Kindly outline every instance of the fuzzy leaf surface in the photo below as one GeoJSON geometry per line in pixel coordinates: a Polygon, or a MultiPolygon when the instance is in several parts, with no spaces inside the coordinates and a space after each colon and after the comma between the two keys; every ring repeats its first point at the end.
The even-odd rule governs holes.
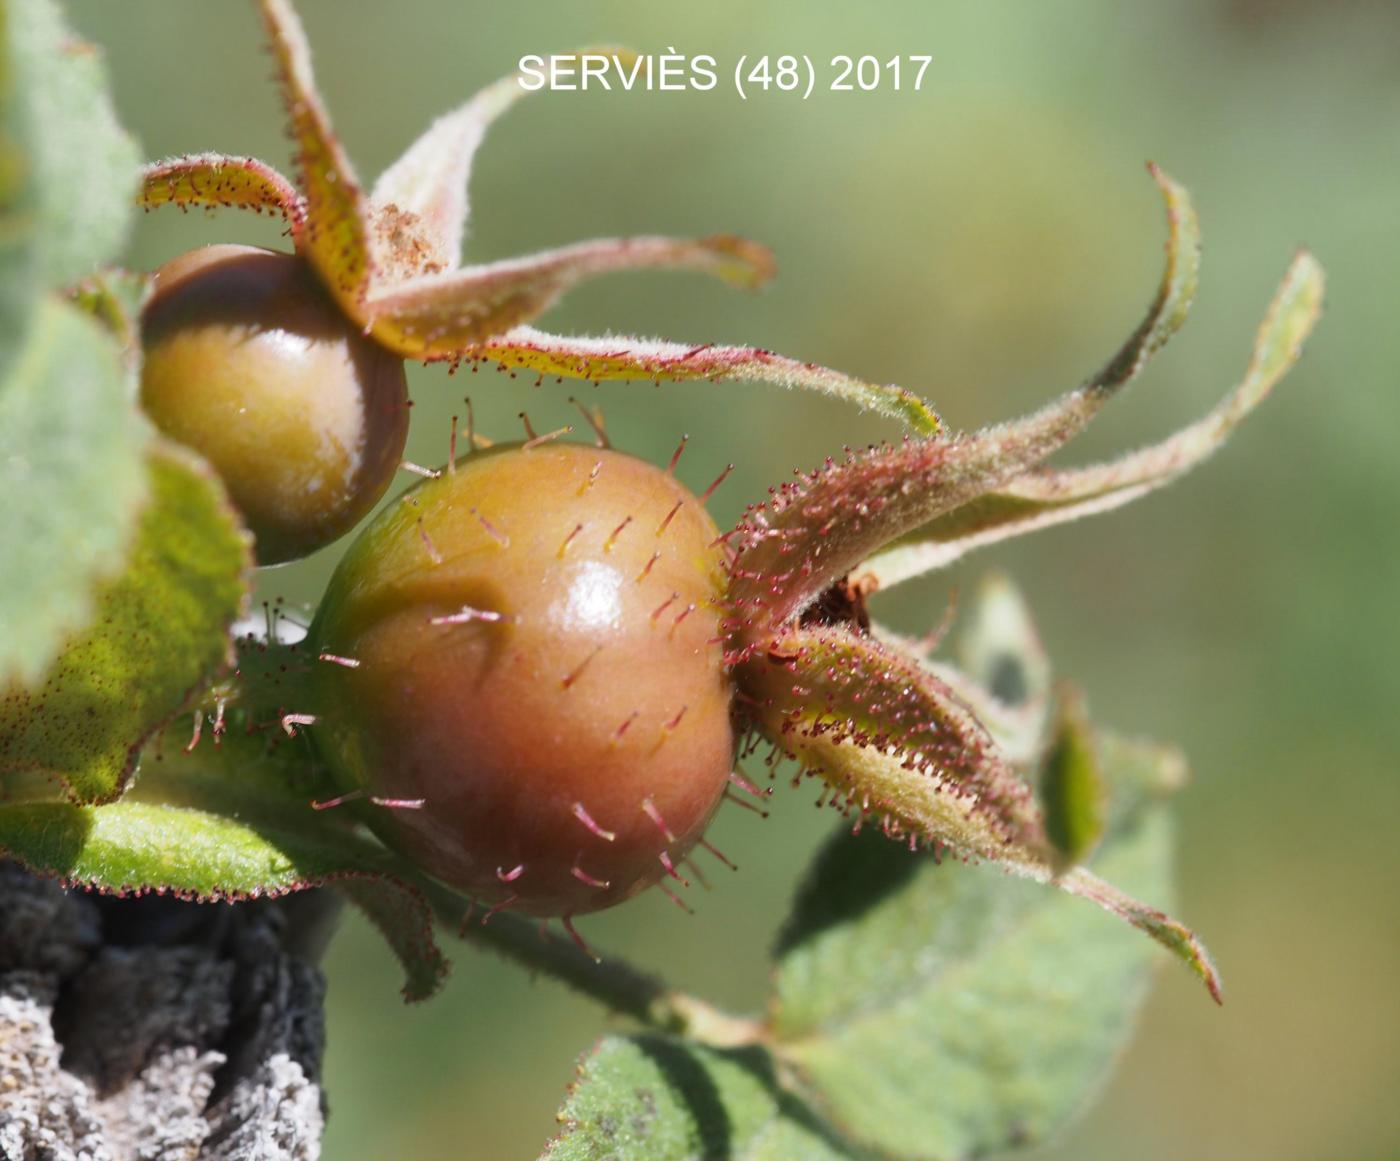
{"type": "Polygon", "coordinates": [[[385,934],[405,969],[405,999],[426,999],[444,980],[448,966],[433,938],[430,913],[423,896],[391,854],[332,813],[312,810],[314,772],[306,749],[295,741],[232,729],[217,748],[207,736],[191,753],[182,752],[180,740],[164,737],[156,754],[147,753],[140,779],[119,802],[89,807],[46,800],[0,804],[0,849],[35,871],[107,893],[158,891],[198,900],[227,900],[276,895],[329,883],[346,883],[348,895],[385,934]]]}
{"type": "Polygon", "coordinates": [[[31,166],[38,208],[40,278],[47,287],[57,287],[79,279],[114,258],[126,240],[131,216],[131,196],[138,186],[139,155],[134,142],[117,121],[109,96],[105,64],[99,51],[69,30],[55,0],[9,0],[8,13],[12,49],[21,87],[15,97],[27,104],[31,127],[31,166]]]}
{"type": "Polygon", "coordinates": [[[0,703],[0,772],[39,772],[60,780],[76,802],[102,802],[118,797],[132,774],[144,741],[181,711],[189,697],[229,654],[228,628],[245,604],[250,561],[247,537],[217,480],[203,464],[171,445],[156,445],[148,458],[151,491],[121,573],[98,589],[92,622],[68,641],[39,684],[11,690],[0,703]]]}
{"type": "Polygon", "coordinates": [[[1218,1003],[1222,984],[1199,936],[1177,920],[1079,865],[1066,870],[1064,857],[1046,838],[1042,816],[1025,783],[989,732],[958,694],[927,665],[875,640],[836,626],[813,625],[794,629],[775,640],[766,655],[748,660],[738,671],[741,689],[753,705],[758,727],[805,770],[823,779],[838,806],[875,822],[890,839],[948,847],[959,856],[991,860],[1016,874],[1085,898],[1146,933],[1194,970],[1218,1003]]]}
{"type": "MultiPolygon", "coordinates": [[[[854,838],[843,831],[834,837],[818,859],[779,941],[773,1020],[777,1054],[796,1065],[811,1087],[814,1102],[857,1141],[892,1156],[950,1161],[1044,1139],[1085,1103],[1129,1032],[1154,953],[1141,936],[1065,896],[995,872],[910,852],[870,831],[854,838]]],[[[1141,770],[1132,770],[1124,783],[1115,829],[1101,848],[1095,869],[1136,892],[1161,899],[1170,891],[1170,826],[1164,807],[1149,800],[1141,770]]],[[[1118,753],[1143,754],[1110,741],[1101,754],[1113,777],[1118,753]]]]}
{"type": "Polygon", "coordinates": [[[51,803],[0,806],[0,849],[37,873],[56,875],[71,883],[111,894],[157,892],[206,901],[278,895],[351,877],[351,899],[361,905],[370,899],[372,916],[389,916],[416,940],[411,950],[397,948],[409,972],[403,993],[410,1001],[425,998],[437,989],[445,970],[440,955],[434,964],[423,957],[424,948],[432,946],[427,913],[416,890],[384,874],[376,864],[372,848],[361,849],[344,835],[312,835],[300,830],[284,832],[211,812],[154,803],[124,801],[95,807],[51,803]]]}
{"type": "Polygon", "coordinates": [[[771,1058],[764,1049],[714,1050],[667,1035],[607,1036],[580,1063],[579,1076],[557,1118],[565,1126],[543,1155],[550,1161],[693,1161],[698,1157],[742,1161],[830,1161],[851,1156],[800,1101],[782,1090],[775,1080],[771,1058]]]}
{"type": "Polygon", "coordinates": [[[153,287],[153,277],[147,273],[109,266],[74,285],[70,290],[70,301],[105,326],[121,348],[129,367],[138,368],[141,359],[140,336],[140,317],[153,287]]]}
{"type": "Polygon", "coordinates": [[[958,663],[969,678],[985,687],[990,695],[1009,708],[1038,707],[1043,711],[1049,700],[1051,677],[1049,661],[1023,595],[1006,574],[994,571],[981,579],[966,610],[959,617],[959,628],[954,646],[958,663]]]}
{"type": "Polygon", "coordinates": [[[38,266],[37,196],[31,168],[32,118],[24,96],[25,78],[10,38],[14,19],[8,4],[0,3],[0,384],[23,342],[35,303],[34,289],[38,266]]]}
{"type": "Polygon", "coordinates": [[[1048,835],[1066,867],[1082,862],[1098,843],[1104,831],[1106,808],[1106,788],[1091,730],[1078,691],[1067,686],[1062,692],[1054,734],[1040,772],[1039,791],[1048,835]]]}
{"type": "Polygon", "coordinates": [[[40,303],[26,343],[0,392],[0,491],[8,500],[0,514],[0,635],[0,689],[40,678],[58,651],[66,634],[82,626],[92,611],[96,583],[118,572],[148,489],[144,453],[150,429],[133,404],[130,370],[116,341],[102,326],[68,303],[46,298],[40,303]]]}

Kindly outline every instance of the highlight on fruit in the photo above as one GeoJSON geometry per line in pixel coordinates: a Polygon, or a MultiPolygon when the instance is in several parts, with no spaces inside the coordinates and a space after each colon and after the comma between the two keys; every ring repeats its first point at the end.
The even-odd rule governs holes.
{"type": "Polygon", "coordinates": [[[403,361],[362,335],[337,307],[300,258],[245,246],[213,245],[178,256],[155,271],[142,318],[141,406],[164,434],[202,454],[217,470],[254,537],[259,564],[272,565],[300,558],[334,541],[355,526],[384,494],[398,470],[408,432],[409,408],[403,361]]]}
{"type": "Polygon", "coordinates": [[[363,815],[390,847],[487,906],[542,916],[570,916],[611,906],[678,872],[703,834],[735,767],[732,678],[724,662],[725,560],[717,529],[700,501],[669,473],[611,449],[553,442],[478,450],[411,489],[363,532],[339,565],[309,632],[309,648],[342,660],[318,667],[312,692],[313,737],[340,790],[418,807],[368,810],[363,815]]]}

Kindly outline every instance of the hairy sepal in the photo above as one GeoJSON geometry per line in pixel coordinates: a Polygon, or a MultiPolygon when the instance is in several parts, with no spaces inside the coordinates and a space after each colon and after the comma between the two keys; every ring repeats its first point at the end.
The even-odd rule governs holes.
{"type": "Polygon", "coordinates": [[[1018,588],[1004,573],[994,572],[981,579],[965,606],[957,604],[958,631],[954,643],[955,664],[932,658],[929,645],[894,632],[874,621],[870,627],[873,637],[906,656],[917,658],[927,670],[944,683],[990,732],[1003,755],[1020,771],[1032,768],[1045,750],[1051,703],[1051,666],[1028,608],[1018,588]]]}
{"type": "Polygon", "coordinates": [[[867,815],[893,839],[949,848],[964,857],[994,861],[1010,872],[1056,887],[1089,900],[1148,934],[1189,966],[1219,1002],[1220,980],[1201,941],[1193,932],[1163,912],[1129,896],[1081,867],[1065,870],[1065,855],[1050,842],[1028,785],[1019,778],[984,727],[946,684],[912,659],[836,625],[796,629],[775,640],[764,658],[749,658],[740,670],[740,681],[763,733],[830,788],[862,821],[867,815]]]}
{"type": "Polygon", "coordinates": [[[1014,868],[1028,877],[1057,886],[1069,893],[1092,902],[1145,933],[1187,966],[1202,981],[1217,1004],[1223,1003],[1223,984],[1206,946],[1195,932],[1163,911],[1133,898],[1083,867],[1076,867],[1057,878],[1049,868],[1014,868]]]}
{"type": "Polygon", "coordinates": [[[951,848],[964,855],[1004,861],[1011,857],[1041,863],[1049,851],[1029,787],[1016,775],[987,730],[948,685],[911,657],[838,625],[796,628],[773,641],[766,653],[749,659],[740,669],[740,685],[751,700],[762,731],[802,766],[824,781],[854,815],[873,817],[892,836],[951,848]]]}
{"type": "Polygon", "coordinates": [[[357,177],[334,132],[315,85],[310,50],[301,23],[288,0],[258,0],[275,60],[297,158],[297,174],[306,209],[306,225],[298,240],[298,248],[311,263],[335,298],[352,318],[363,319],[362,305],[373,275],[370,247],[369,207],[357,177]]]}
{"type": "Polygon", "coordinates": [[[696,240],[650,237],[593,240],[521,258],[430,274],[376,290],[364,306],[376,338],[402,356],[426,360],[457,358],[467,348],[534,318],[554,304],[561,295],[579,282],[614,272],[645,269],[691,270],[712,275],[742,287],[756,287],[771,278],[776,268],[769,250],[757,244],[731,235],[718,235],[696,240]]]}
{"type": "Polygon", "coordinates": [[[233,157],[211,152],[170,158],[144,166],[137,202],[146,211],[170,204],[182,208],[232,208],[279,216],[289,222],[296,237],[301,235],[305,223],[305,210],[300,196],[290,182],[272,166],[250,157],[233,157]]]}
{"type": "Polygon", "coordinates": [[[738,553],[732,594],[757,640],[798,614],[829,587],[891,541],[1007,483],[1053,453],[1084,428],[1101,407],[1135,377],[1147,361],[1184,322],[1198,281],[1199,234],[1195,213],[1186,191],[1152,166],[1166,203],[1169,228],[1166,265],[1156,298],[1139,327],[1098,374],[1033,415],[969,435],[916,439],[851,454],[778,489],[772,500],[750,511],[737,530],[733,543],[738,553]],[[788,560],[806,561],[799,569],[788,565],[788,560]]]}
{"type": "Polygon", "coordinates": [[[448,358],[524,369],[539,375],[575,378],[597,382],[608,380],[691,381],[746,380],[825,394],[904,423],[912,432],[925,435],[941,430],[941,420],[921,397],[902,387],[869,383],[815,363],[803,362],[765,349],[707,344],[692,345],[639,338],[558,336],[521,325],[498,337],[464,348],[448,358]]]}
{"type": "Polygon", "coordinates": [[[974,548],[1116,508],[1180,478],[1218,450],[1242,421],[1264,400],[1295,362],[1321,313],[1324,285],[1323,271],[1313,256],[1305,251],[1296,255],[1273,299],[1258,332],[1249,364],[1240,383],[1205,417],[1160,442],[1105,463],[1073,469],[1038,469],[1027,473],[916,530],[863,562],[855,571],[870,577],[882,588],[949,565],[974,548]]]}
{"type": "MultiPolygon", "coordinates": [[[[460,107],[440,117],[375,181],[370,198],[377,205],[393,206],[414,216],[438,266],[446,272],[458,268],[469,217],[469,185],[474,155],[492,124],[517,102],[533,92],[520,84],[522,75],[518,70],[482,89],[460,107]]],[[[635,54],[622,48],[595,47],[553,56],[555,60],[576,60],[585,54],[609,54],[624,65],[635,59],[635,54]]]]}

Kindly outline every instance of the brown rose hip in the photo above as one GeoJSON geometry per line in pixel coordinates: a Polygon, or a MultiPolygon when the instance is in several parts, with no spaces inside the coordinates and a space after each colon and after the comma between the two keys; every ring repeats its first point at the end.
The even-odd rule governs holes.
{"type": "Polygon", "coordinates": [[[483,901],[542,916],[567,916],[614,905],[662,879],[698,841],[724,791],[735,753],[730,684],[719,639],[727,576],[715,526],[699,500],[666,472],[627,455],[567,443],[478,451],[409,493],[362,532],[341,563],[311,630],[312,646],[342,662],[317,667],[315,740],[343,791],[390,802],[365,808],[365,818],[387,843],[437,877],[483,901]]]}
{"type": "Polygon", "coordinates": [[[143,314],[142,406],[163,433],[203,454],[220,473],[255,539],[258,564],[271,565],[304,556],[343,535],[366,514],[387,488],[402,456],[409,416],[403,361],[364,336],[331,300],[303,259],[295,256],[242,246],[216,245],[185,253],[156,270],[153,295],[143,314]]]}

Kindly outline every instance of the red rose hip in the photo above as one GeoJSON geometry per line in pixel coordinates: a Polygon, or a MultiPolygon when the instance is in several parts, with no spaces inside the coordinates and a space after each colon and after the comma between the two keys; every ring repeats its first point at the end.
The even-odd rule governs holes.
{"type": "Polygon", "coordinates": [[[310,632],[314,649],[354,663],[317,666],[315,740],[342,789],[401,804],[366,807],[366,819],[387,843],[442,880],[486,901],[541,916],[572,915],[614,905],[660,880],[698,841],[721,796],[734,760],[730,683],[720,641],[727,575],[716,528],[701,502],[672,476],[647,463],[613,451],[560,443],[478,451],[412,491],[361,533],[340,565],[310,632]]]}

